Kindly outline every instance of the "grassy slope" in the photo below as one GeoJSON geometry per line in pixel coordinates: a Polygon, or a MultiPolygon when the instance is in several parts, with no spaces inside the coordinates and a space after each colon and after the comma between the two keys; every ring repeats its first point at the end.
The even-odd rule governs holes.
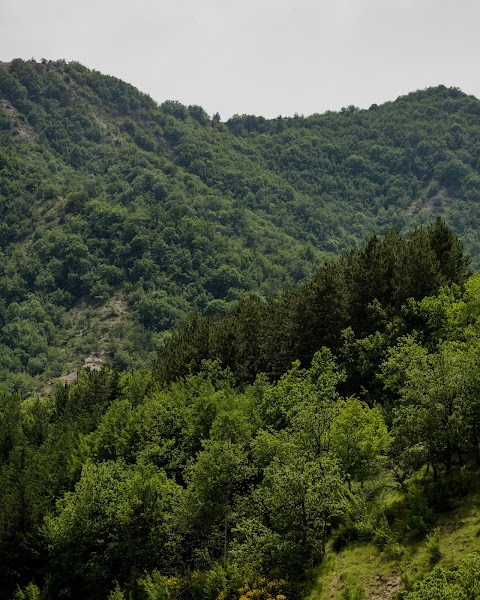
{"type": "MultiPolygon", "coordinates": [[[[440,531],[440,545],[441,557],[437,564],[449,570],[470,553],[480,552],[480,485],[448,512],[436,513],[428,535],[422,539],[409,539],[408,533],[402,536],[403,555],[398,558],[392,556],[392,551],[387,547],[383,549],[371,542],[356,541],[349,544],[336,553],[331,547],[318,571],[315,583],[307,600],[333,600],[345,598],[375,600],[395,598],[399,592],[409,588],[415,580],[422,578],[429,574],[435,566],[430,559],[428,549],[428,537],[437,527],[440,531]]],[[[403,496],[398,493],[390,494],[384,498],[385,504],[395,507],[396,518],[391,528],[404,529],[402,518],[405,504],[403,496]]]]}

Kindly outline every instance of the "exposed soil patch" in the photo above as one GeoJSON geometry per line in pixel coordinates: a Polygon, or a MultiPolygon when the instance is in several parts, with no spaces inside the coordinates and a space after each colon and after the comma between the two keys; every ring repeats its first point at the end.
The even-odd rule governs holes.
{"type": "Polygon", "coordinates": [[[399,591],[402,585],[401,579],[397,572],[394,570],[388,578],[380,574],[377,578],[376,584],[373,590],[369,594],[367,591],[367,600],[386,600],[393,599],[399,591]]]}
{"type": "Polygon", "coordinates": [[[60,377],[60,379],[63,383],[68,384],[69,384],[76,379],[77,375],[77,371],[75,369],[74,371],[70,371],[67,375],[60,377]]]}
{"type": "Polygon", "coordinates": [[[100,115],[93,111],[92,115],[94,120],[101,130],[103,139],[107,139],[115,141],[125,143],[125,136],[119,131],[115,131],[106,121],[102,119],[100,115]]]}
{"type": "MultiPolygon", "coordinates": [[[[71,383],[77,376],[77,371],[83,369],[100,370],[107,362],[107,356],[105,350],[108,343],[111,338],[111,334],[115,326],[120,324],[124,320],[128,310],[128,304],[126,300],[125,295],[122,291],[117,291],[102,305],[95,309],[95,314],[94,318],[96,335],[98,341],[95,348],[90,351],[88,355],[84,358],[83,364],[79,365],[60,378],[63,383],[71,383]],[[101,328],[100,332],[97,327],[101,328]]],[[[76,332],[77,336],[86,336],[90,330],[89,325],[85,328],[78,328],[76,332]]],[[[73,310],[79,311],[81,309],[78,308],[73,310]]]]}
{"type": "Polygon", "coordinates": [[[328,597],[333,600],[335,593],[339,587],[339,578],[337,572],[335,571],[332,578],[330,582],[328,593],[328,597]]]}
{"type": "Polygon", "coordinates": [[[94,352],[85,357],[83,368],[89,368],[92,370],[101,370],[101,369],[105,362],[105,358],[103,353],[94,352]]]}
{"type": "MultiPolygon", "coordinates": [[[[101,352],[92,352],[85,358],[81,369],[89,369],[98,371],[102,369],[106,361],[105,355],[101,352]]],[[[76,379],[78,370],[73,370],[59,379],[64,383],[69,384],[76,379]]]]}
{"type": "Polygon", "coordinates": [[[115,324],[121,321],[128,310],[128,305],[123,292],[117,290],[113,295],[99,310],[98,315],[101,321],[108,321],[113,324],[115,324]]]}
{"type": "Polygon", "coordinates": [[[416,199],[407,207],[405,211],[408,216],[413,216],[414,214],[425,213],[429,215],[434,215],[441,214],[451,203],[453,199],[448,193],[447,188],[440,188],[435,195],[426,197],[424,196],[416,199]]]}
{"type": "Polygon", "coordinates": [[[14,130],[18,132],[19,136],[23,138],[31,141],[35,139],[35,134],[31,127],[21,118],[18,112],[11,103],[4,99],[0,99],[0,106],[10,119],[12,123],[14,130]]]}
{"type": "MultiPolygon", "coordinates": [[[[378,575],[375,582],[370,589],[364,589],[366,600],[393,600],[402,587],[401,579],[397,571],[393,571],[390,576],[378,575]]],[[[328,599],[333,600],[337,597],[338,598],[343,587],[341,574],[340,576],[335,571],[330,581],[328,592],[328,599]]]]}

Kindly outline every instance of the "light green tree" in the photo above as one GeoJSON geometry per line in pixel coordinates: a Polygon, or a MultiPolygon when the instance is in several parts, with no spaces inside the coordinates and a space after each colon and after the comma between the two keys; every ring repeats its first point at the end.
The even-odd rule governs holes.
{"type": "Polygon", "coordinates": [[[379,408],[370,408],[359,400],[353,397],[341,402],[339,413],[332,423],[331,433],[333,453],[337,456],[350,488],[352,481],[357,481],[363,484],[367,479],[375,474],[388,449],[391,440],[381,412],[379,408]]]}

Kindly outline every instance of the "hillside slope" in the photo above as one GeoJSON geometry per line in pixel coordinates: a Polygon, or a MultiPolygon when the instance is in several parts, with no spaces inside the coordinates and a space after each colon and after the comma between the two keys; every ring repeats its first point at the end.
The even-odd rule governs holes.
{"type": "Polygon", "coordinates": [[[476,265],[480,257],[478,241],[480,182],[478,171],[480,102],[456,89],[438,88],[417,92],[393,102],[361,111],[351,106],[338,113],[268,120],[251,116],[237,116],[222,124],[219,114],[211,118],[200,108],[167,101],[160,105],[131,86],[74,63],[15,60],[0,67],[0,324],[0,377],[10,388],[31,389],[86,364],[110,364],[122,370],[140,365],[168,340],[170,329],[195,306],[210,314],[224,314],[252,291],[268,297],[288,281],[295,284],[311,276],[324,259],[361,243],[369,236],[393,226],[403,230],[428,221],[440,213],[460,236],[476,265]]]}
{"type": "Polygon", "coordinates": [[[69,598],[81,600],[142,600],[181,597],[187,600],[299,600],[311,592],[312,600],[328,598],[391,598],[399,590],[406,600],[471,599],[480,578],[479,542],[480,396],[480,273],[470,275],[468,260],[451,232],[440,218],[431,226],[418,228],[404,238],[392,231],[326,264],[311,281],[265,302],[253,294],[224,319],[208,319],[197,311],[173,337],[153,368],[124,373],[113,370],[81,371],[75,381],[41,398],[0,391],[0,598],[69,598]],[[431,595],[439,587],[453,594],[431,595]]]}

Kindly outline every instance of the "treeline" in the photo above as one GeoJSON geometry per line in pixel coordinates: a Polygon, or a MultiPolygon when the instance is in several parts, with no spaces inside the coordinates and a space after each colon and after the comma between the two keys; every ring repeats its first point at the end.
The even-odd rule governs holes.
{"type": "MultiPolygon", "coordinates": [[[[260,371],[275,381],[285,372],[294,360],[300,360],[303,365],[308,366],[315,352],[324,345],[349,362],[359,351],[359,340],[376,339],[377,352],[384,351],[397,337],[412,332],[419,326],[427,336],[425,325],[407,302],[438,293],[442,286],[456,284],[462,287],[471,273],[469,262],[458,240],[439,217],[434,224],[416,229],[404,238],[396,230],[391,230],[382,238],[374,235],[362,249],[355,249],[335,260],[325,263],[310,282],[295,289],[285,288],[281,294],[267,301],[255,294],[243,301],[232,314],[223,318],[209,317],[196,312],[174,333],[172,339],[158,357],[154,371],[159,380],[168,382],[198,369],[204,359],[217,359],[234,374],[239,384],[251,383],[260,371]]],[[[374,382],[359,379],[358,370],[349,380],[349,392],[358,393],[363,385],[370,390],[374,382]]],[[[371,358],[373,364],[379,355],[371,358]]]]}
{"type": "MultiPolygon", "coordinates": [[[[264,600],[301,597],[325,553],[328,540],[337,550],[354,539],[371,540],[393,559],[401,557],[409,540],[421,543],[433,523],[434,511],[450,507],[474,485],[480,462],[480,366],[480,278],[469,273],[468,262],[456,239],[441,220],[404,238],[392,231],[322,268],[310,284],[266,303],[256,298],[246,300],[235,315],[213,323],[197,314],[175,337],[153,371],[120,374],[112,370],[82,371],[76,381],[43,398],[24,399],[3,389],[0,399],[1,598],[165,599],[181,596],[188,599],[255,598],[264,600]],[[306,318],[318,315],[307,337],[287,338],[301,326],[273,316],[280,305],[292,308],[295,297],[299,315],[314,297],[306,318]],[[381,490],[393,485],[404,494],[398,509],[385,508],[381,490]],[[270,362],[259,363],[267,322],[271,333],[270,362]],[[348,318],[337,332],[327,316],[341,306],[348,318]],[[287,348],[303,358],[282,370],[287,348]],[[225,354],[200,354],[217,339],[225,354]],[[172,371],[175,356],[181,371],[172,371]]],[[[421,598],[440,582],[447,589],[456,576],[441,569],[409,591],[405,598],[421,598]]],[[[460,568],[474,580],[480,574],[474,558],[460,568]]]]}

